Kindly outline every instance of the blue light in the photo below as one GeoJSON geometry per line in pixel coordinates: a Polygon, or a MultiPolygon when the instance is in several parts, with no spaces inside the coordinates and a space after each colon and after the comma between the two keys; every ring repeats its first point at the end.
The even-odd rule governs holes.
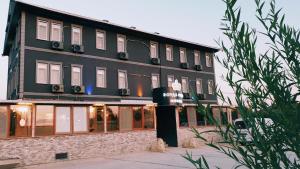
{"type": "Polygon", "coordinates": [[[93,86],[92,85],[88,85],[86,88],[86,93],[89,95],[91,95],[93,91],[93,86]]]}

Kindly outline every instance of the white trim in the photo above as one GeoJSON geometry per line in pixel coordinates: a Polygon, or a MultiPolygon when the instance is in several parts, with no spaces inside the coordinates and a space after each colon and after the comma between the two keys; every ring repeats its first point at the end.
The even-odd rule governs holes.
{"type": "Polygon", "coordinates": [[[126,35],[121,34],[117,34],[117,52],[127,52],[127,44],[126,35]],[[118,39],[119,41],[119,38],[123,38],[124,40],[124,51],[121,51],[119,48],[118,41],[119,43],[118,39]]]}
{"type": "Polygon", "coordinates": [[[153,78],[152,80],[153,76],[157,76],[157,81],[158,87],[162,86],[160,84],[160,75],[157,73],[152,73],[151,76],[151,86],[153,90],[153,78]]]}
{"type": "Polygon", "coordinates": [[[80,82],[79,86],[81,86],[83,83],[82,79],[83,81],[83,76],[82,78],[83,74],[83,65],[73,64],[71,64],[71,86],[73,86],[77,84],[73,84],[73,69],[72,71],[73,67],[77,67],[80,68],[80,82]]]}
{"type": "Polygon", "coordinates": [[[196,78],[196,83],[195,81],[196,85],[196,93],[199,94],[203,94],[203,80],[200,78],[196,78]],[[201,89],[200,87],[200,92],[198,92],[197,87],[197,81],[200,81],[201,89]]]}
{"type": "Polygon", "coordinates": [[[82,36],[83,32],[83,27],[79,25],[72,24],[71,27],[71,43],[72,45],[77,43],[74,43],[74,41],[73,37],[74,39],[73,34],[73,28],[79,28],[80,32],[80,36],[79,39],[80,37],[80,42],[78,43],[81,43],[76,45],[82,45],[82,43],[83,39],[82,41],[83,34],[82,36]]]}
{"type": "Polygon", "coordinates": [[[195,50],[194,53],[194,65],[201,65],[201,55],[199,51],[195,50]],[[196,54],[198,54],[199,59],[199,63],[196,63],[196,54]]]}
{"type": "Polygon", "coordinates": [[[187,55],[186,51],[187,53],[186,48],[180,47],[179,50],[179,55],[180,59],[179,57],[180,63],[187,63],[187,55]],[[183,55],[184,59],[183,57],[184,61],[182,61],[181,55],[181,51],[185,52],[184,53],[184,57],[183,55]]]}
{"type": "Polygon", "coordinates": [[[105,50],[106,50],[106,31],[98,29],[96,29],[96,36],[95,34],[96,40],[96,49],[105,50]],[[98,48],[97,39],[98,32],[99,33],[103,33],[104,43],[103,41],[104,45],[103,43],[103,48],[98,48]]]}
{"type": "Polygon", "coordinates": [[[173,45],[166,44],[166,49],[165,47],[166,51],[166,60],[169,61],[173,61],[174,60],[173,53],[173,45]],[[172,58],[168,59],[167,52],[167,48],[170,48],[171,50],[171,57],[172,58]]]}
{"type": "Polygon", "coordinates": [[[44,18],[40,17],[36,17],[36,39],[40,40],[49,41],[49,33],[50,23],[49,19],[44,18]],[[40,21],[47,24],[46,31],[45,30],[46,35],[46,39],[41,39],[43,38],[39,37],[39,29],[40,31],[39,26],[39,22],[40,24],[39,20],[40,21]]]}
{"type": "Polygon", "coordinates": [[[56,41],[58,40],[54,40],[53,37],[53,31],[52,27],[53,29],[53,24],[60,25],[59,40],[57,41],[62,42],[63,42],[62,37],[63,39],[63,22],[59,21],[51,20],[50,25],[50,41],[56,41]]]}
{"type": "Polygon", "coordinates": [[[150,57],[153,58],[159,58],[159,43],[154,41],[150,41],[150,47],[149,45],[150,49],[150,57]],[[156,50],[155,53],[155,54],[154,56],[152,52],[151,48],[152,50],[152,45],[154,45],[156,50]]]}
{"type": "Polygon", "coordinates": [[[181,77],[181,83],[182,89],[181,89],[183,93],[189,93],[189,82],[188,77],[183,77],[185,76],[181,77]],[[183,82],[184,78],[186,81],[186,90],[188,91],[184,92],[183,89],[183,82]]]}
{"type": "Polygon", "coordinates": [[[107,71],[105,67],[96,67],[96,87],[99,88],[106,88],[107,86],[107,71]],[[98,70],[104,70],[104,86],[99,86],[98,83],[98,70]]]}
{"type": "Polygon", "coordinates": [[[173,87],[171,86],[173,85],[169,86],[168,81],[169,83],[169,77],[173,79],[173,83],[175,80],[175,79],[174,75],[167,75],[167,87],[173,87]]]}
{"type": "Polygon", "coordinates": [[[118,89],[122,89],[124,88],[120,88],[120,84],[119,73],[125,73],[125,89],[128,89],[128,82],[127,71],[126,70],[122,70],[118,69],[118,89]]]}
{"type": "Polygon", "coordinates": [[[20,73],[19,71],[20,75],[19,88],[19,98],[23,98],[24,86],[24,68],[25,52],[25,33],[26,13],[23,11],[22,10],[21,17],[21,33],[20,50],[20,73]]]}

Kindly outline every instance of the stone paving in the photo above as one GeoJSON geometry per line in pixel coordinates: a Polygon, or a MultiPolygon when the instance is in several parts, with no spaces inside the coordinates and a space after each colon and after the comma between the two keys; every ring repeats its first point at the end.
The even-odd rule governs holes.
{"type": "Polygon", "coordinates": [[[168,148],[165,153],[157,153],[144,151],[144,152],[135,153],[119,155],[107,157],[102,157],[78,160],[64,161],[54,163],[38,165],[24,167],[24,169],[81,169],[138,169],[178,169],[182,168],[193,169],[193,165],[182,157],[187,151],[192,153],[195,158],[200,157],[202,154],[206,157],[211,168],[221,167],[223,169],[230,169],[237,164],[234,161],[228,158],[224,155],[209,147],[203,146],[203,147],[196,149],[172,148],[168,148]]]}

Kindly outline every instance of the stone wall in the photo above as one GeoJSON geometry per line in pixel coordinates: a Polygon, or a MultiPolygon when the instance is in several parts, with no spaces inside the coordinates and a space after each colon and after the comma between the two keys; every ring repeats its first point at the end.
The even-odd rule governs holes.
{"type": "Polygon", "coordinates": [[[30,165],[35,164],[55,162],[55,153],[61,153],[68,152],[68,159],[73,160],[73,159],[88,158],[103,156],[107,156],[119,154],[124,153],[134,152],[146,150],[156,139],[156,131],[154,130],[142,131],[118,132],[113,133],[85,134],[80,135],[58,136],[45,137],[27,138],[12,139],[0,140],[0,159],[13,158],[19,158],[21,162],[21,165],[30,165]]]}
{"type": "MultiPolygon", "coordinates": [[[[183,146],[184,143],[189,141],[194,138],[196,145],[196,147],[200,147],[206,144],[205,143],[203,140],[195,138],[195,135],[191,130],[191,128],[185,127],[183,128],[181,127],[177,129],[178,142],[178,146],[180,147],[183,146]]],[[[221,141],[221,137],[215,133],[206,133],[202,135],[205,138],[210,141],[212,140],[215,142],[221,141]]],[[[211,130],[213,130],[216,128],[212,126],[207,126],[205,127],[196,127],[197,131],[200,132],[211,130]]]]}

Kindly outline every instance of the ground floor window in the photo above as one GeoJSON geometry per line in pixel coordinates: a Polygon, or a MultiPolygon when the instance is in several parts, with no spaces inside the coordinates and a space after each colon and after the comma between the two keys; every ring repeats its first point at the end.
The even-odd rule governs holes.
{"type": "Polygon", "coordinates": [[[36,108],[36,115],[35,120],[36,118],[35,129],[35,134],[36,136],[40,136],[53,135],[54,133],[54,126],[53,122],[54,118],[54,106],[48,105],[37,105],[36,108]]]}
{"type": "Polygon", "coordinates": [[[73,131],[76,132],[86,132],[88,131],[87,127],[88,129],[87,123],[88,119],[87,118],[87,107],[73,107],[73,131]]]}
{"type": "Polygon", "coordinates": [[[104,110],[105,112],[104,106],[91,106],[89,111],[89,132],[104,132],[104,110]]]}
{"type": "Polygon", "coordinates": [[[55,120],[55,133],[58,134],[63,134],[70,133],[71,131],[70,118],[71,120],[71,108],[69,107],[56,107],[55,120]]]}
{"type": "Polygon", "coordinates": [[[19,105],[13,105],[9,108],[11,108],[10,114],[9,119],[10,117],[9,136],[22,137],[26,137],[31,136],[31,115],[32,111],[31,110],[31,106],[19,105]]]}
{"type": "Polygon", "coordinates": [[[188,123],[188,118],[187,111],[186,107],[184,107],[180,109],[179,112],[179,126],[182,127],[188,127],[189,126],[188,123]]]}
{"type": "Polygon", "coordinates": [[[203,111],[197,111],[196,114],[197,122],[197,126],[205,126],[206,124],[205,112],[203,111]]]}
{"type": "Polygon", "coordinates": [[[107,106],[106,115],[106,121],[107,131],[114,131],[119,130],[119,113],[118,106],[107,106]]]}
{"type": "Polygon", "coordinates": [[[142,119],[143,119],[142,107],[133,107],[133,126],[136,130],[137,129],[143,128],[143,123],[142,119]]]}
{"type": "Polygon", "coordinates": [[[133,119],[132,108],[129,106],[122,106],[119,108],[120,118],[120,131],[125,131],[132,130],[133,128],[133,122],[132,124],[133,119]]]}
{"type": "Polygon", "coordinates": [[[144,128],[149,129],[150,129],[154,128],[154,120],[155,114],[154,116],[155,111],[155,107],[153,106],[145,106],[144,109],[144,128]]]}
{"type": "Polygon", "coordinates": [[[0,138],[5,138],[7,135],[7,118],[8,120],[7,116],[8,118],[7,106],[0,106],[0,138]]]}

